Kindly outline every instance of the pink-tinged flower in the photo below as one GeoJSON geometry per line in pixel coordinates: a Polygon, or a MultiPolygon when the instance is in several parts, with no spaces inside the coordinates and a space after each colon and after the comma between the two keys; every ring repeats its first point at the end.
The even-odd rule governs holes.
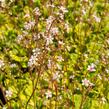
{"type": "Polygon", "coordinates": [[[52,66],[52,60],[49,59],[48,62],[47,67],[50,69],[52,66]]]}
{"type": "Polygon", "coordinates": [[[55,18],[53,16],[49,16],[47,20],[46,18],[46,21],[47,25],[50,25],[53,21],[55,18]]]}
{"type": "Polygon", "coordinates": [[[58,56],[57,59],[58,63],[59,62],[65,61],[64,60],[62,56],[58,56]]]}
{"type": "Polygon", "coordinates": [[[40,54],[41,53],[39,48],[36,48],[32,50],[33,53],[30,58],[28,62],[28,66],[31,67],[35,65],[38,65],[38,58],[40,54]]]}
{"type": "Polygon", "coordinates": [[[50,37],[46,37],[46,46],[47,46],[53,43],[54,38],[50,35],[48,36],[50,37]]]}
{"type": "Polygon", "coordinates": [[[101,20],[101,18],[96,16],[97,15],[93,15],[94,18],[96,22],[100,22],[101,20]]]}
{"type": "Polygon", "coordinates": [[[25,22],[24,27],[26,30],[31,30],[31,28],[35,26],[35,21],[31,21],[28,23],[29,22],[25,22]]]}
{"type": "Polygon", "coordinates": [[[90,66],[89,64],[87,70],[91,72],[96,71],[95,66],[96,68],[96,65],[92,63],[90,66]]]}
{"type": "Polygon", "coordinates": [[[56,80],[59,81],[60,75],[58,71],[54,74],[53,73],[53,77],[52,80],[56,80]]]}
{"type": "Polygon", "coordinates": [[[48,90],[45,94],[47,99],[52,97],[52,92],[48,90]]]}
{"type": "Polygon", "coordinates": [[[50,31],[53,35],[57,35],[59,31],[57,27],[51,28],[51,31],[50,31]]]}
{"type": "Polygon", "coordinates": [[[85,78],[86,79],[82,80],[82,85],[86,86],[87,88],[90,84],[89,85],[90,81],[85,78]]]}
{"type": "Polygon", "coordinates": [[[19,44],[21,41],[21,39],[22,41],[24,37],[23,36],[23,35],[18,35],[16,40],[19,44]]]}
{"type": "Polygon", "coordinates": [[[90,86],[94,86],[94,84],[89,81],[89,80],[85,78],[85,79],[82,80],[82,85],[86,86],[86,87],[90,86]]]}
{"type": "Polygon", "coordinates": [[[24,18],[30,18],[30,14],[26,13],[28,14],[25,14],[24,18]]]}

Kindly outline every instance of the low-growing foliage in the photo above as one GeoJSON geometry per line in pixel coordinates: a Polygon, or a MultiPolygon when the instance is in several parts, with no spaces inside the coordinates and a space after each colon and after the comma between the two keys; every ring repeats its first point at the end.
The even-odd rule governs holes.
{"type": "Polygon", "coordinates": [[[6,109],[109,109],[109,56],[109,4],[108,0],[0,0],[0,86],[3,90],[3,94],[6,99],[6,104],[3,103],[1,97],[0,100],[1,108],[6,109]]]}

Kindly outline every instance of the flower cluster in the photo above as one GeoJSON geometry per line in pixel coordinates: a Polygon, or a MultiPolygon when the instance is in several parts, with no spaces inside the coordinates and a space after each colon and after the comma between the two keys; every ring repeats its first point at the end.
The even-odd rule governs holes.
{"type": "Polygon", "coordinates": [[[30,58],[28,62],[28,66],[31,67],[35,65],[38,65],[38,57],[40,54],[40,49],[38,48],[34,49],[33,50],[33,54],[30,58]]]}
{"type": "Polygon", "coordinates": [[[30,22],[25,22],[24,26],[25,30],[31,30],[35,25],[35,21],[28,21],[30,22]]]}
{"type": "Polygon", "coordinates": [[[46,41],[46,46],[47,46],[53,43],[54,37],[51,35],[45,37],[46,41]]]}
{"type": "Polygon", "coordinates": [[[69,12],[68,11],[65,7],[61,6],[59,8],[59,12],[55,13],[61,18],[59,19],[64,20],[64,17],[65,13],[69,12]]]}
{"type": "Polygon", "coordinates": [[[51,16],[49,16],[47,20],[46,18],[46,30],[49,30],[52,24],[52,23],[55,19],[55,17],[51,16]]]}

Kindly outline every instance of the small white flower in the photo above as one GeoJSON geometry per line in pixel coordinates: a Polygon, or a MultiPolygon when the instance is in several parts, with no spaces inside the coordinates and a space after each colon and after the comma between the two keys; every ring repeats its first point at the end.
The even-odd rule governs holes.
{"type": "Polygon", "coordinates": [[[5,0],[0,0],[0,2],[5,2],[5,0]]]}
{"type": "Polygon", "coordinates": [[[11,97],[12,95],[12,91],[10,90],[6,90],[6,97],[11,97]]]}
{"type": "Polygon", "coordinates": [[[38,7],[37,7],[32,11],[35,12],[36,15],[40,16],[41,15],[40,11],[38,7]]]}
{"type": "Polygon", "coordinates": [[[70,46],[66,46],[67,50],[70,51],[71,49],[71,47],[70,46]]]}
{"type": "Polygon", "coordinates": [[[65,7],[61,6],[59,8],[63,13],[67,13],[68,11],[65,7]]]}
{"type": "Polygon", "coordinates": [[[82,9],[82,14],[85,15],[86,13],[85,9],[82,9]]]}
{"type": "Polygon", "coordinates": [[[30,18],[30,14],[27,13],[24,17],[25,18],[30,18]]]}
{"type": "Polygon", "coordinates": [[[52,60],[49,59],[48,62],[47,67],[50,69],[52,66],[52,60]]]}
{"type": "Polygon", "coordinates": [[[105,73],[109,73],[109,70],[108,69],[104,70],[107,72],[105,73]]]}
{"type": "Polygon", "coordinates": [[[58,41],[59,45],[63,45],[66,44],[62,41],[58,41]]]}
{"type": "Polygon", "coordinates": [[[25,22],[24,27],[26,30],[31,30],[32,26],[33,28],[35,24],[35,21],[30,21],[29,23],[25,22]]]}
{"type": "Polygon", "coordinates": [[[82,85],[86,86],[86,87],[90,86],[94,86],[94,84],[89,81],[89,80],[85,78],[85,79],[82,80],[82,85]]]}
{"type": "Polygon", "coordinates": [[[39,39],[40,39],[40,36],[42,35],[38,34],[39,35],[33,34],[33,40],[36,41],[39,39]]]}
{"type": "Polygon", "coordinates": [[[27,31],[23,31],[23,36],[29,35],[28,34],[28,32],[27,31]]]}
{"type": "Polygon", "coordinates": [[[30,30],[31,29],[31,25],[30,24],[26,22],[24,25],[24,27],[26,30],[30,30]]]}
{"type": "Polygon", "coordinates": [[[46,21],[47,25],[50,25],[53,21],[55,18],[53,16],[49,16],[47,20],[46,18],[46,21]]]}
{"type": "Polygon", "coordinates": [[[23,36],[23,35],[18,35],[16,40],[19,44],[21,41],[21,39],[22,41],[24,37],[23,36]]]}
{"type": "Polygon", "coordinates": [[[48,3],[47,7],[51,7],[53,8],[56,7],[52,4],[53,5],[49,4],[48,3]]]}
{"type": "Polygon", "coordinates": [[[1,68],[5,65],[3,60],[0,60],[0,68],[1,68]]]}
{"type": "Polygon", "coordinates": [[[59,77],[60,78],[59,72],[56,72],[53,76],[53,78],[51,79],[59,81],[59,77]]]}
{"type": "Polygon", "coordinates": [[[96,16],[97,15],[93,15],[93,17],[94,17],[96,22],[100,22],[101,20],[101,18],[96,16]]]}
{"type": "Polygon", "coordinates": [[[71,79],[73,80],[75,76],[73,75],[72,75],[68,78],[71,79]]]}
{"type": "Polygon", "coordinates": [[[53,35],[57,35],[59,31],[57,27],[51,28],[51,31],[50,31],[53,35]]]}
{"type": "Polygon", "coordinates": [[[64,28],[68,33],[70,29],[69,27],[69,24],[67,23],[65,23],[65,26],[64,28]]]}
{"type": "Polygon", "coordinates": [[[109,45],[109,39],[105,41],[108,43],[109,45]]]}
{"type": "Polygon", "coordinates": [[[40,49],[38,48],[36,48],[31,51],[36,54],[36,53],[39,54],[40,53],[40,49]]]}
{"type": "Polygon", "coordinates": [[[48,47],[44,48],[49,51],[50,51],[52,50],[48,47]]]}
{"type": "Polygon", "coordinates": [[[59,62],[65,61],[64,60],[62,56],[58,56],[57,59],[58,63],[59,62]]]}
{"type": "Polygon", "coordinates": [[[35,21],[30,21],[29,23],[31,26],[32,28],[35,24],[35,21]]]}
{"type": "Polygon", "coordinates": [[[8,108],[4,106],[2,109],[6,109],[8,108]]]}
{"type": "Polygon", "coordinates": [[[38,62],[38,57],[40,54],[41,53],[39,48],[36,48],[32,50],[33,54],[33,56],[32,54],[28,62],[28,66],[31,67],[34,65],[38,65],[38,64],[37,60],[38,62]]]}
{"type": "Polygon", "coordinates": [[[50,37],[46,37],[46,46],[47,46],[53,43],[54,38],[50,35],[48,36],[50,37]]]}
{"type": "Polygon", "coordinates": [[[91,6],[92,8],[94,3],[90,1],[89,4],[90,8],[91,6]]]}
{"type": "Polygon", "coordinates": [[[95,67],[97,66],[93,63],[90,65],[89,64],[87,70],[91,72],[96,71],[95,67]]]}
{"type": "Polygon", "coordinates": [[[13,68],[17,66],[15,63],[13,64],[11,64],[10,67],[13,68]]]}
{"type": "Polygon", "coordinates": [[[103,97],[102,96],[101,101],[104,105],[106,102],[106,101],[105,97],[103,97]]]}
{"type": "Polygon", "coordinates": [[[82,80],[82,85],[86,86],[87,88],[89,85],[90,81],[85,78],[86,79],[82,80]]]}
{"type": "Polygon", "coordinates": [[[84,57],[87,58],[88,58],[88,54],[84,54],[84,57]]]}
{"type": "Polygon", "coordinates": [[[52,92],[48,90],[45,94],[47,99],[52,97],[52,92]]]}
{"type": "Polygon", "coordinates": [[[4,0],[0,0],[2,8],[3,7],[7,6],[6,5],[6,1],[4,0]]]}
{"type": "Polygon", "coordinates": [[[76,90],[80,90],[79,86],[77,89],[76,87],[76,90]]]}
{"type": "Polygon", "coordinates": [[[61,20],[64,20],[64,14],[60,13],[59,14],[59,18],[60,16],[61,20]]]}
{"type": "Polygon", "coordinates": [[[57,99],[60,100],[62,100],[62,95],[59,95],[57,99]]]}

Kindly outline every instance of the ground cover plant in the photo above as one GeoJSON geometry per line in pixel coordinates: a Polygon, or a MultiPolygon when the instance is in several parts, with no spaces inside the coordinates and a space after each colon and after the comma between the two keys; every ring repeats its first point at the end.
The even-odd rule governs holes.
{"type": "Polygon", "coordinates": [[[1,109],[109,109],[109,1],[107,0],[0,0],[0,101],[1,109]]]}

